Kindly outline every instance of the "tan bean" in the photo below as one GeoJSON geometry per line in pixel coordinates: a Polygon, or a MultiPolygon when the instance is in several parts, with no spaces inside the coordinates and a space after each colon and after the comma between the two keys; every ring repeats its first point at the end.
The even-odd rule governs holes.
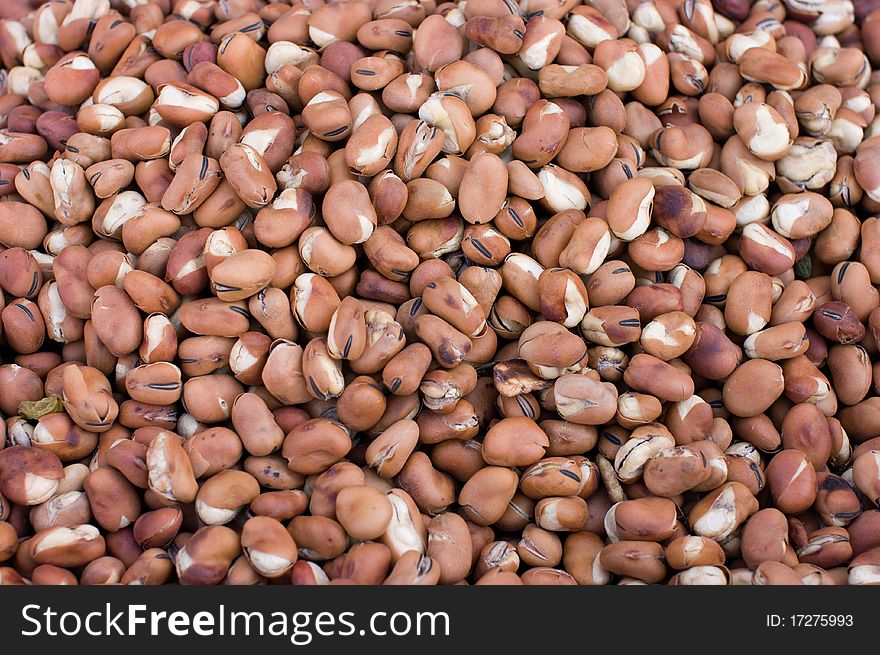
{"type": "Polygon", "coordinates": [[[346,455],[351,448],[351,441],[347,431],[340,423],[329,419],[319,418],[307,421],[296,428],[286,436],[282,448],[282,454],[288,461],[288,465],[293,472],[304,474],[321,473],[346,455]]]}
{"type": "Polygon", "coordinates": [[[100,526],[110,532],[115,532],[128,526],[135,522],[140,513],[141,507],[140,501],[135,488],[121,473],[110,467],[100,467],[89,474],[84,483],[85,491],[88,497],[93,517],[100,526]]]}
{"type": "Polygon", "coordinates": [[[96,527],[87,524],[71,527],[57,527],[39,532],[28,542],[29,553],[36,564],[49,564],[61,567],[75,567],[82,566],[105,554],[105,541],[96,527]]]}
{"type": "Polygon", "coordinates": [[[175,562],[177,574],[182,584],[217,584],[225,577],[233,561],[241,551],[241,543],[238,535],[232,530],[224,526],[206,526],[198,529],[178,553],[175,562]]]}
{"type": "Polygon", "coordinates": [[[649,582],[659,582],[666,576],[666,568],[662,560],[663,552],[663,547],[659,544],[653,542],[631,541],[621,541],[602,548],[599,557],[601,565],[610,572],[620,575],[628,575],[649,582]]]}
{"type": "Polygon", "coordinates": [[[3,483],[0,487],[0,492],[11,501],[23,505],[37,505],[47,500],[53,496],[63,475],[61,464],[57,457],[50,452],[39,449],[13,445],[0,451],[0,469],[3,473],[3,483]]]}
{"type": "Polygon", "coordinates": [[[480,525],[490,525],[498,520],[506,508],[507,504],[514,494],[517,484],[517,476],[511,469],[494,466],[489,466],[479,471],[465,483],[460,492],[458,500],[468,518],[480,525]]]}
{"type": "Polygon", "coordinates": [[[746,519],[758,510],[758,503],[745,486],[738,482],[728,482],[708,494],[692,509],[688,519],[691,527],[697,534],[717,541],[721,541],[730,534],[746,519]]]}
{"type": "Polygon", "coordinates": [[[342,489],[336,497],[336,514],[340,523],[353,538],[365,540],[375,539],[384,534],[392,516],[392,504],[384,494],[373,488],[366,486],[349,486],[342,489]]]}
{"type": "Polygon", "coordinates": [[[146,550],[153,548],[161,548],[166,546],[173,540],[181,526],[183,517],[182,511],[177,507],[167,507],[143,513],[134,524],[133,534],[136,541],[146,550]]]}
{"type": "Polygon", "coordinates": [[[268,517],[256,516],[251,518],[244,524],[241,535],[241,548],[253,568],[259,573],[269,578],[279,577],[291,569],[297,560],[297,546],[292,536],[278,520],[268,517]]]}
{"type": "Polygon", "coordinates": [[[180,439],[177,435],[163,431],[150,443],[145,460],[148,471],[148,482],[150,489],[161,497],[171,502],[191,502],[195,500],[198,488],[189,458],[184,450],[180,439]]]}

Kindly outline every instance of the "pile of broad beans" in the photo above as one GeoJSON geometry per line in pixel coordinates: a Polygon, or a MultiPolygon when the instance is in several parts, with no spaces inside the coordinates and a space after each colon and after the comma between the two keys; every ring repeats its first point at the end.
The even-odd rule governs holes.
{"type": "Polygon", "coordinates": [[[0,18],[0,584],[880,584],[880,116],[880,3],[870,0],[460,0],[371,0],[350,2],[235,0],[3,0],[0,18]]]}

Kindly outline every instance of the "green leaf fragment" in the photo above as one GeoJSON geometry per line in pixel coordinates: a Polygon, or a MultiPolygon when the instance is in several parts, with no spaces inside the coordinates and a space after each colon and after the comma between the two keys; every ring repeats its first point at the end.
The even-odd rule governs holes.
{"type": "Polygon", "coordinates": [[[48,414],[63,412],[64,410],[62,399],[56,395],[50,395],[40,400],[32,401],[23,401],[19,404],[18,411],[19,415],[30,420],[36,420],[48,414]]]}

